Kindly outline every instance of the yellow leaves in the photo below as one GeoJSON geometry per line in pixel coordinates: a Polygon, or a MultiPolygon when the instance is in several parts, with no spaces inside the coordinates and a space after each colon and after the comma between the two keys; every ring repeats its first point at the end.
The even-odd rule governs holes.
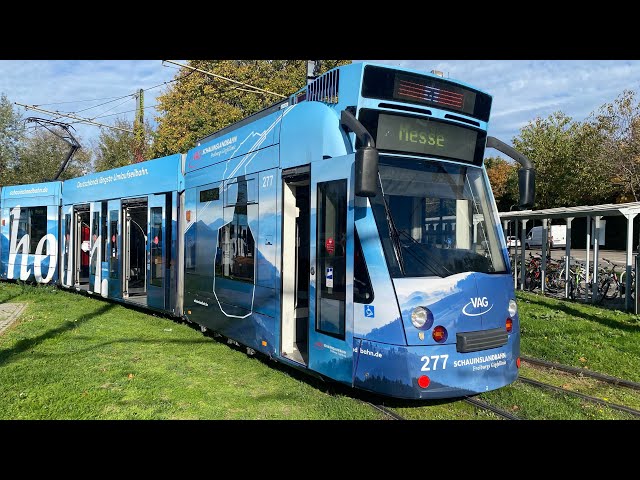
{"type": "Polygon", "coordinates": [[[499,157],[485,159],[485,163],[487,167],[487,172],[494,195],[497,199],[503,196],[507,192],[509,176],[516,170],[516,166],[499,157]]]}

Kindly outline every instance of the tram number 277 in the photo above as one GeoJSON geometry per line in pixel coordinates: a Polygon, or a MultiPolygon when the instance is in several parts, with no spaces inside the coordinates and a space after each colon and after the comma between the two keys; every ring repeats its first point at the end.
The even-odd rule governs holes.
{"type": "Polygon", "coordinates": [[[442,367],[440,368],[445,369],[446,365],[449,355],[443,355],[423,356],[420,361],[424,362],[421,371],[437,370],[438,360],[442,358],[443,360],[442,367]],[[431,360],[433,360],[433,365],[431,368],[429,365],[431,360]]]}

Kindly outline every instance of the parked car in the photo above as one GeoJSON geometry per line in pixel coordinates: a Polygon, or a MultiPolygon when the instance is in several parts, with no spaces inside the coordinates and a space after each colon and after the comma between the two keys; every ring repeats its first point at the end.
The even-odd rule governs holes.
{"type": "Polygon", "coordinates": [[[513,236],[507,236],[506,238],[506,242],[508,247],[519,247],[521,246],[521,242],[517,237],[513,236]]]}
{"type": "MultiPolygon", "coordinates": [[[[566,225],[552,225],[548,228],[549,246],[550,248],[559,247],[566,247],[566,225]]],[[[535,226],[528,233],[525,243],[526,248],[528,249],[532,247],[541,247],[543,239],[543,226],[535,226]]]]}

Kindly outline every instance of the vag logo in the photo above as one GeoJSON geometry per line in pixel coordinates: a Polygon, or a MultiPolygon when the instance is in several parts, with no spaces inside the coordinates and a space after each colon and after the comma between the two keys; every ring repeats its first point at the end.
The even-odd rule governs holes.
{"type": "Polygon", "coordinates": [[[462,313],[468,316],[478,316],[488,312],[492,309],[493,305],[489,305],[489,301],[488,301],[487,297],[475,297],[470,299],[470,302],[465,305],[462,310],[462,313]],[[473,309],[481,308],[482,311],[474,313],[467,312],[467,310],[471,305],[473,309]]]}
{"type": "Polygon", "coordinates": [[[477,298],[472,298],[470,303],[472,304],[474,308],[483,307],[487,307],[488,305],[488,301],[487,297],[475,297],[477,298]]]}

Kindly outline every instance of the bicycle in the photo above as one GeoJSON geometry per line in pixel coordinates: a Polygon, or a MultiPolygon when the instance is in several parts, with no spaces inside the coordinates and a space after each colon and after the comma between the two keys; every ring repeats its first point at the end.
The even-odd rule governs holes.
{"type": "Polygon", "coordinates": [[[602,260],[610,265],[610,268],[602,267],[599,271],[600,278],[599,285],[599,290],[604,299],[611,300],[619,296],[622,297],[622,293],[625,288],[621,282],[622,275],[614,269],[619,266],[608,259],[604,258],[602,260]]]}

